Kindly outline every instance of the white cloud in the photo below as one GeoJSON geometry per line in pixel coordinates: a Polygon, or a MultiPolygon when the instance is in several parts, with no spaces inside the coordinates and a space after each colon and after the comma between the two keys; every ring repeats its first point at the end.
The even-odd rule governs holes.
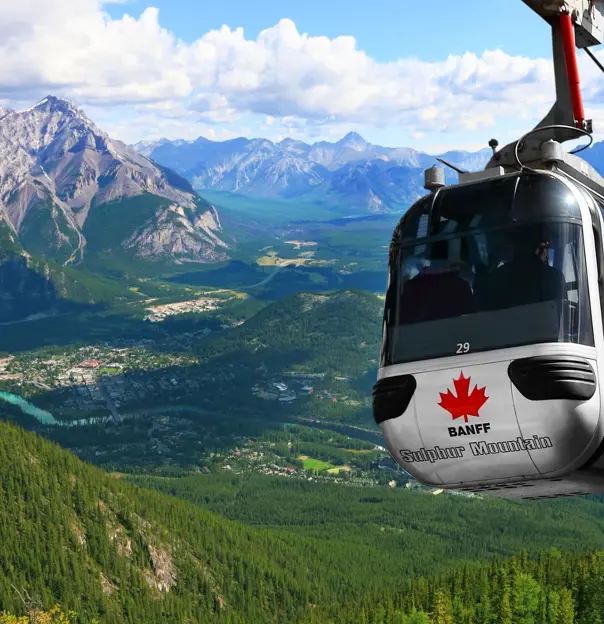
{"type": "Polygon", "coordinates": [[[44,0],[20,0],[16,2],[0,2],[0,90],[10,97],[20,98],[25,93],[59,92],[78,100],[114,103],[157,100],[173,97],[184,98],[192,92],[192,86],[182,58],[183,45],[170,33],[159,25],[157,8],[147,8],[137,20],[127,15],[119,20],[112,20],[102,11],[98,0],[44,0]]]}
{"type": "MultiPolygon", "coordinates": [[[[292,135],[325,136],[358,124],[380,128],[397,126],[416,137],[439,133],[484,131],[521,120],[527,129],[547,112],[554,96],[552,61],[511,56],[499,50],[453,56],[434,63],[411,58],[379,63],[359,49],[353,36],[331,38],[300,33],[289,18],[259,33],[256,39],[246,39],[243,29],[224,26],[187,45],[160,25],[159,10],[149,6],[137,18],[127,15],[113,20],[104,12],[102,0],[20,0],[16,2],[0,2],[0,99],[9,103],[31,101],[48,93],[59,94],[85,106],[110,106],[139,113],[138,128],[143,119],[154,127],[198,129],[210,124],[229,125],[256,114],[262,127],[272,126],[274,133],[290,130],[292,135]]],[[[604,119],[604,77],[585,54],[580,54],[580,68],[588,112],[595,120],[604,119]]]]}
{"type": "Polygon", "coordinates": [[[166,117],[153,113],[142,113],[136,116],[125,114],[116,116],[114,111],[109,115],[101,108],[91,107],[86,110],[87,115],[101,128],[112,137],[128,143],[134,143],[140,140],[157,140],[163,138],[192,140],[201,136],[214,140],[221,141],[240,136],[247,136],[250,128],[240,127],[208,125],[202,122],[194,121],[188,118],[166,117]]]}

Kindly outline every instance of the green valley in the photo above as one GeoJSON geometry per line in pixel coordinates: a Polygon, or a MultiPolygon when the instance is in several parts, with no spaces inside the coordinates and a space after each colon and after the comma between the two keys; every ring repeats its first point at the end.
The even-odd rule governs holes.
{"type": "Polygon", "coordinates": [[[552,613],[563,601],[578,614],[593,614],[600,604],[591,587],[596,587],[602,567],[596,557],[586,569],[581,556],[554,554],[534,560],[539,549],[549,549],[555,544],[572,552],[604,547],[602,504],[598,501],[531,503],[430,496],[403,490],[371,490],[257,476],[204,475],[175,479],[140,477],[132,479],[146,487],[142,489],[85,464],[44,439],[7,424],[0,424],[0,470],[6,475],[0,508],[0,601],[4,610],[18,614],[23,609],[15,587],[24,589],[48,610],[58,601],[64,609],[77,611],[79,622],[206,622],[273,622],[275,618],[303,622],[354,622],[362,611],[367,622],[389,622],[415,610],[436,613],[442,600],[445,610],[498,613],[497,592],[510,592],[512,614],[527,608],[534,613],[552,613]],[[500,564],[492,556],[509,555],[523,548],[531,542],[530,552],[516,563],[500,564]],[[510,582],[495,589],[489,579],[503,574],[510,582]],[[440,575],[438,580],[413,581],[410,575],[440,575]],[[478,565],[485,558],[492,560],[488,566],[478,565]]]}
{"type": "MultiPolygon", "coordinates": [[[[380,300],[369,293],[346,292],[329,295],[298,294],[266,306],[236,291],[195,289],[195,301],[214,301],[213,307],[200,311],[159,317],[161,310],[177,304],[157,304],[172,298],[159,298],[148,304],[155,311],[145,320],[140,304],[124,306],[120,315],[117,311],[35,321],[15,325],[3,342],[4,358],[0,358],[0,390],[21,396],[52,415],[58,424],[50,426],[20,412],[17,407],[0,404],[15,420],[55,440],[90,461],[113,470],[139,471],[174,465],[187,470],[211,465],[213,452],[227,456],[250,437],[263,453],[268,443],[285,443],[287,436],[304,445],[298,451],[330,466],[319,478],[374,484],[387,482],[386,474],[397,470],[382,448],[376,453],[342,456],[342,449],[353,440],[365,440],[370,451],[382,442],[370,413],[370,389],[377,365],[380,300]],[[38,334],[50,345],[22,351],[11,350],[11,344],[25,345],[38,334]],[[229,388],[238,387],[237,400],[233,401],[229,388]],[[323,439],[326,431],[338,441],[323,439]],[[304,428],[287,432],[295,424],[304,428]]],[[[286,474],[292,460],[300,464],[295,470],[305,469],[295,456],[270,452],[272,469],[286,474]]]]}

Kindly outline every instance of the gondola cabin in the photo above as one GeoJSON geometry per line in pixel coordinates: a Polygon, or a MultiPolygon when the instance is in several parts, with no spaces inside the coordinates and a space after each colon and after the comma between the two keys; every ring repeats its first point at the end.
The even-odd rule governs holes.
{"type": "Polygon", "coordinates": [[[374,390],[374,418],[381,428],[392,457],[419,482],[438,487],[490,492],[510,497],[534,498],[604,492],[604,398],[600,390],[604,381],[603,201],[590,189],[559,170],[532,170],[505,174],[502,170],[485,178],[436,189],[416,202],[401,219],[391,240],[379,378],[374,390]]]}

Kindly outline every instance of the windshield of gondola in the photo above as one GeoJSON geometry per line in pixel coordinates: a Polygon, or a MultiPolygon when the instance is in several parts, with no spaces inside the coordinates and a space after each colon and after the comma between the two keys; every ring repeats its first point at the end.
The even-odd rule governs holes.
{"type": "Polygon", "coordinates": [[[571,191],[561,181],[545,176],[523,176],[504,180],[496,188],[491,182],[443,192],[432,204],[429,199],[396,231],[390,253],[390,276],[385,309],[385,336],[382,365],[530,344],[561,341],[593,345],[579,207],[571,191]]]}

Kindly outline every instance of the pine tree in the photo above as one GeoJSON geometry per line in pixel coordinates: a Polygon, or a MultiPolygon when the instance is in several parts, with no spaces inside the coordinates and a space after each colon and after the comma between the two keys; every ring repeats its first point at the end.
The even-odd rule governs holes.
{"type": "Polygon", "coordinates": [[[476,621],[481,623],[492,622],[492,613],[491,596],[487,593],[480,593],[478,601],[474,608],[475,616],[476,621]]]}
{"type": "Polygon", "coordinates": [[[431,624],[429,616],[425,612],[414,609],[413,608],[412,612],[407,615],[403,620],[403,624],[431,624]]]}
{"type": "Polygon", "coordinates": [[[559,592],[559,599],[558,618],[555,622],[555,624],[575,624],[575,606],[571,591],[566,588],[562,588],[559,592]]]}
{"type": "Polygon", "coordinates": [[[522,572],[518,575],[512,591],[513,596],[512,605],[513,620],[514,624],[534,624],[535,617],[538,612],[541,589],[537,582],[528,573],[522,572]]]}
{"type": "Polygon", "coordinates": [[[510,587],[506,569],[503,567],[499,567],[496,573],[493,601],[493,616],[492,620],[493,624],[513,624],[510,594],[510,587]]]}
{"type": "Polygon", "coordinates": [[[438,589],[435,595],[435,604],[432,616],[432,624],[454,624],[453,619],[451,603],[449,595],[442,589],[438,589]]]}
{"type": "Polygon", "coordinates": [[[547,609],[546,616],[544,619],[543,624],[556,624],[559,618],[560,596],[558,592],[554,590],[550,590],[547,595],[547,609]]]}
{"type": "Polygon", "coordinates": [[[502,596],[501,601],[498,606],[498,609],[496,615],[496,624],[514,624],[512,616],[512,611],[509,591],[505,591],[502,596]]]}

